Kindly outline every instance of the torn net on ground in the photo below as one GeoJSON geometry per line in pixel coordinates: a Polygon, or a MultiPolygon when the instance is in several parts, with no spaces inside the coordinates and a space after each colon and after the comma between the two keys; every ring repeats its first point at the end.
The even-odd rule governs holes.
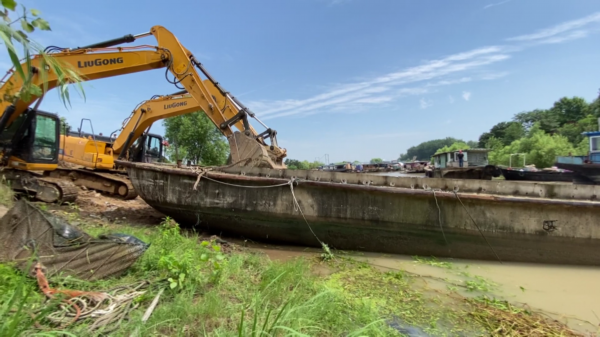
{"type": "Polygon", "coordinates": [[[132,236],[123,234],[114,234],[102,235],[96,238],[69,224],[63,219],[40,209],[33,204],[24,200],[19,200],[0,220],[0,262],[16,262],[19,268],[28,273],[27,268],[31,266],[31,257],[44,266],[48,277],[59,274],[66,276],[71,276],[85,280],[95,280],[120,274],[128,268],[145,252],[149,245],[132,236]]]}

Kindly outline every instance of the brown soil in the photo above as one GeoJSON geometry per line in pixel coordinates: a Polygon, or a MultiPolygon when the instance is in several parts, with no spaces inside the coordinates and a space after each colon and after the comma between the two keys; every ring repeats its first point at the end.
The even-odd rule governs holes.
{"type": "MultiPolygon", "coordinates": [[[[125,224],[136,226],[156,226],[162,222],[165,216],[155,210],[143,201],[140,197],[130,200],[124,200],[103,195],[93,191],[79,189],[78,199],[72,204],[60,205],[35,202],[45,207],[52,213],[60,215],[64,215],[68,213],[77,213],[77,217],[84,222],[95,223],[104,227],[105,226],[125,224]]],[[[71,218],[70,221],[75,221],[74,225],[78,225],[80,221],[71,218]]],[[[0,216],[7,212],[0,209],[0,216]]]]}
{"type": "Polygon", "coordinates": [[[156,225],[160,223],[165,216],[155,210],[143,201],[140,197],[130,200],[124,200],[112,197],[108,197],[92,191],[88,191],[80,190],[76,203],[79,209],[80,216],[101,219],[109,222],[118,223],[131,223],[145,225],[156,225]]]}

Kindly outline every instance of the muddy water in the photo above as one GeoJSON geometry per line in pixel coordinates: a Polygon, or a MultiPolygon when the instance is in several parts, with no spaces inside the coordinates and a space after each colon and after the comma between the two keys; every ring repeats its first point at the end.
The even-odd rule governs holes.
{"type": "MultiPolygon", "coordinates": [[[[436,281],[427,281],[431,286],[446,290],[447,282],[459,283],[465,280],[464,275],[479,276],[495,284],[487,295],[506,300],[512,303],[525,305],[534,310],[545,312],[554,318],[566,323],[573,329],[583,332],[597,332],[600,321],[600,267],[585,267],[542,265],[538,264],[508,263],[468,260],[446,259],[417,261],[409,256],[368,253],[348,253],[348,256],[368,263],[383,271],[402,270],[420,275],[447,279],[432,285],[436,281]]],[[[272,260],[287,260],[298,256],[315,257],[321,253],[320,249],[256,244],[250,244],[251,248],[265,252],[272,260]]],[[[316,271],[323,276],[333,272],[320,265],[316,271]]],[[[466,296],[481,295],[481,293],[462,293],[466,296]]]]}

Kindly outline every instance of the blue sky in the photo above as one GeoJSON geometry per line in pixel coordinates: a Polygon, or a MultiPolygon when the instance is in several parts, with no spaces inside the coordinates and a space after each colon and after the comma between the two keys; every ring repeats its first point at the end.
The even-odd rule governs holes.
{"type": "MultiPolygon", "coordinates": [[[[329,155],[329,161],[382,159],[394,159],[409,147],[430,139],[448,137],[475,140],[497,122],[508,120],[516,113],[537,108],[547,108],[562,96],[580,96],[590,101],[598,95],[600,72],[600,1],[534,0],[418,0],[295,0],[163,1],[21,1],[29,8],[40,9],[54,31],[35,33],[34,38],[44,45],[75,47],[130,34],[146,32],[154,25],[161,25],[172,31],[224,87],[252,109],[269,126],[277,130],[280,146],[287,148],[289,158],[313,160],[329,155]]],[[[164,71],[149,72],[93,81],[85,84],[87,101],[74,96],[71,109],[65,109],[54,94],[45,98],[41,108],[65,116],[71,124],[79,124],[80,118],[92,118],[96,131],[107,133],[117,129],[138,103],[156,94],[168,94],[178,90],[164,80],[164,71]]],[[[142,44],[156,44],[152,36],[138,41],[142,44]]],[[[162,126],[157,122],[151,131],[162,132],[162,126]]],[[[4,57],[0,63],[5,69],[8,62],[4,57]]]]}

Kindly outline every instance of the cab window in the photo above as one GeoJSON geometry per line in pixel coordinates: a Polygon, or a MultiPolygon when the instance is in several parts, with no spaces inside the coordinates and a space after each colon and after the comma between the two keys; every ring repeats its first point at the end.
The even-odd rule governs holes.
{"type": "Polygon", "coordinates": [[[149,137],[149,146],[147,154],[155,157],[159,157],[160,156],[160,152],[161,144],[160,139],[155,137],[149,137]]]}
{"type": "Polygon", "coordinates": [[[33,146],[33,160],[52,160],[57,157],[57,148],[56,119],[47,116],[37,115],[36,118],[36,122],[33,146]]]}

